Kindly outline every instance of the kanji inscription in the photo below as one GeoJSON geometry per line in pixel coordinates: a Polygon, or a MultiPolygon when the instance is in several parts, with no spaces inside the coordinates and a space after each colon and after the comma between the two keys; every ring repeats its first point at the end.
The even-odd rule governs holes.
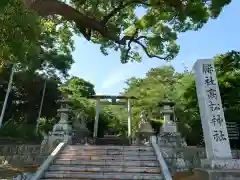
{"type": "Polygon", "coordinates": [[[207,158],[211,159],[214,158],[231,158],[232,156],[228,136],[221,99],[221,96],[219,90],[218,84],[217,77],[213,61],[212,59],[199,59],[194,65],[194,69],[196,80],[196,86],[198,99],[200,110],[201,119],[204,135],[205,144],[206,146],[207,158]]]}
{"type": "Polygon", "coordinates": [[[226,140],[227,140],[225,136],[225,135],[222,130],[215,130],[213,136],[213,137],[216,142],[220,142],[226,140]]]}
{"type": "Polygon", "coordinates": [[[211,122],[214,126],[219,125],[221,126],[223,122],[223,118],[218,114],[217,115],[213,115],[211,121],[211,122]]]}

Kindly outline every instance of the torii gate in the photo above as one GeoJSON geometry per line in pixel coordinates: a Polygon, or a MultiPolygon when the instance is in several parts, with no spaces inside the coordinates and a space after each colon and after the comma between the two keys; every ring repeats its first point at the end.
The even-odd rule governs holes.
{"type": "Polygon", "coordinates": [[[125,96],[121,95],[119,96],[101,95],[94,95],[89,97],[89,98],[97,100],[96,101],[95,114],[95,118],[94,129],[93,138],[95,138],[97,137],[98,129],[98,125],[100,109],[100,104],[109,105],[127,105],[128,115],[128,137],[131,138],[132,127],[132,120],[131,103],[131,99],[136,99],[135,97],[131,96],[125,96]],[[116,101],[121,99],[127,99],[127,102],[117,102],[119,101],[116,101]],[[101,99],[111,100],[109,102],[105,101],[101,102],[101,99]]]}

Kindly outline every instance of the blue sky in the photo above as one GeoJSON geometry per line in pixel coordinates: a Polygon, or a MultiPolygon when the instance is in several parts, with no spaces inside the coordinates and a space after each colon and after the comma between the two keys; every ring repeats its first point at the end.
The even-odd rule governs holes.
{"type": "MultiPolygon", "coordinates": [[[[125,80],[131,77],[144,77],[146,72],[155,67],[167,64],[163,61],[158,59],[150,59],[143,55],[143,61],[140,63],[136,63],[120,64],[120,54],[116,52],[110,52],[108,56],[104,56],[100,51],[98,45],[95,45],[79,37],[74,37],[76,48],[72,55],[76,63],[72,67],[70,74],[84,79],[89,81],[95,85],[95,89],[97,94],[117,95],[126,87],[125,80]]],[[[211,20],[200,30],[196,32],[187,32],[180,35],[177,41],[181,48],[178,55],[171,63],[178,72],[182,72],[184,69],[182,64],[183,60],[190,71],[196,59],[211,58],[217,54],[226,52],[232,50],[240,50],[240,20],[237,19],[240,17],[240,0],[234,0],[229,6],[226,6],[220,16],[215,20],[211,20]]]]}

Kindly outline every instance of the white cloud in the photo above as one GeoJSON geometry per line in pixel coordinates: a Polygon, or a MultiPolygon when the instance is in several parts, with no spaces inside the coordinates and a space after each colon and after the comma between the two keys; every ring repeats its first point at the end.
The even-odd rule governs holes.
{"type": "Polygon", "coordinates": [[[130,64],[121,65],[121,67],[111,74],[110,75],[107,79],[106,78],[103,84],[102,83],[102,88],[105,89],[111,88],[113,86],[122,81],[124,81],[132,75],[132,67],[133,69],[132,63],[128,63],[130,64]]]}
{"type": "Polygon", "coordinates": [[[103,90],[104,89],[107,89],[120,82],[123,80],[127,79],[126,78],[124,71],[118,71],[114,73],[106,79],[102,85],[103,90]]]}

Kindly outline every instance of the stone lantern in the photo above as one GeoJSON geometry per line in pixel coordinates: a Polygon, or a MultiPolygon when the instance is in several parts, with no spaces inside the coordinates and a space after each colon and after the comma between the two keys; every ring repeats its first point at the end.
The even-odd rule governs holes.
{"type": "Polygon", "coordinates": [[[143,143],[146,144],[144,145],[149,144],[150,137],[156,133],[153,130],[151,125],[148,121],[144,113],[145,112],[141,112],[140,118],[140,122],[138,123],[138,127],[136,133],[136,144],[140,144],[143,143]]]}
{"type": "Polygon", "coordinates": [[[160,147],[178,147],[178,148],[182,147],[186,147],[187,145],[184,139],[185,138],[182,138],[180,133],[177,131],[177,127],[176,123],[173,118],[174,116],[174,102],[171,101],[167,99],[166,99],[160,103],[159,104],[160,108],[161,106],[161,113],[163,114],[164,118],[164,123],[160,130],[160,134],[158,136],[158,142],[157,142],[160,147]]]}
{"type": "Polygon", "coordinates": [[[161,106],[161,112],[163,115],[164,119],[164,123],[162,127],[161,128],[160,132],[166,133],[165,132],[169,133],[173,133],[177,132],[177,127],[175,122],[173,118],[171,117],[174,117],[174,107],[175,103],[167,99],[166,99],[160,103],[159,104],[160,108],[161,106]]]}
{"type": "Polygon", "coordinates": [[[69,113],[71,110],[69,109],[69,105],[70,101],[67,99],[62,99],[57,101],[59,102],[57,103],[61,103],[61,108],[57,110],[60,115],[60,121],[56,124],[53,126],[53,130],[46,136],[45,136],[43,141],[41,145],[41,151],[47,152],[51,152],[60,142],[64,142],[63,141],[68,143],[71,144],[72,138],[71,140],[72,134],[72,129],[71,125],[68,124],[69,113]]]}
{"type": "Polygon", "coordinates": [[[70,108],[69,107],[70,101],[67,99],[60,99],[62,100],[58,100],[58,104],[59,103],[61,104],[61,108],[57,110],[60,115],[60,121],[56,124],[54,125],[52,134],[55,135],[53,134],[59,135],[57,134],[64,135],[65,140],[67,138],[68,140],[69,136],[68,138],[67,136],[71,135],[72,129],[71,125],[68,124],[69,113],[71,112],[70,108]]]}

